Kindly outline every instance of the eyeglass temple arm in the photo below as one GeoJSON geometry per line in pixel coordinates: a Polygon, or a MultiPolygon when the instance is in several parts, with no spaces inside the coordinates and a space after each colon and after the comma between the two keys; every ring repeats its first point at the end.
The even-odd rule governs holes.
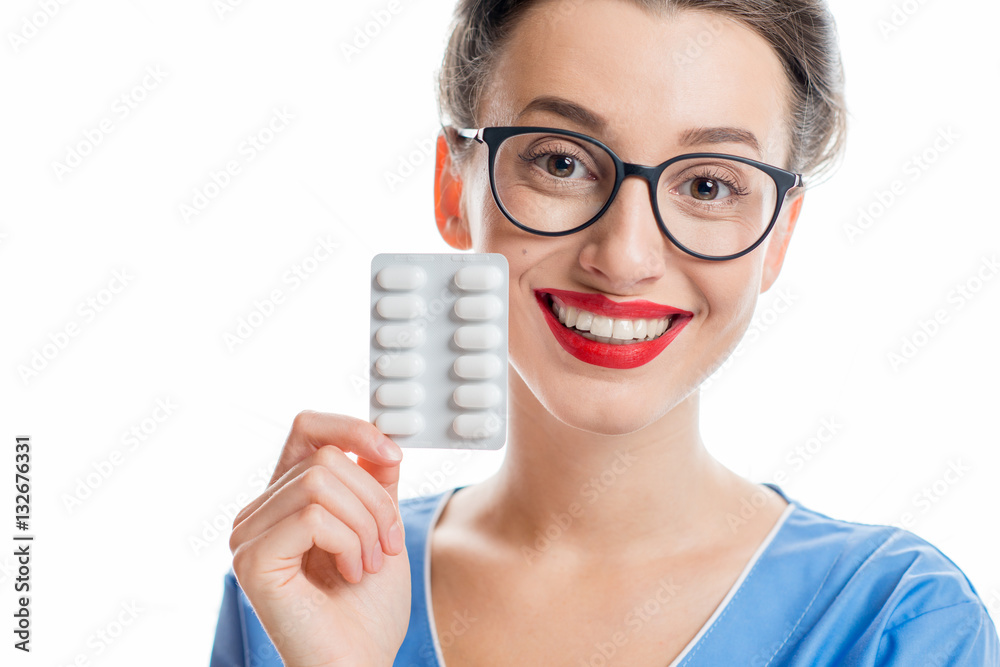
{"type": "Polygon", "coordinates": [[[477,141],[482,142],[482,133],[484,128],[459,128],[457,131],[458,136],[468,139],[474,139],[477,141]]]}

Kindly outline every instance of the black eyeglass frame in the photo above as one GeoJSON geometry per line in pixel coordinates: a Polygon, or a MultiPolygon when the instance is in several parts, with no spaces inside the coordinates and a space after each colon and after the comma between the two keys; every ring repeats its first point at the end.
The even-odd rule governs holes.
{"type": "Polygon", "coordinates": [[[623,161],[607,145],[591,136],[565,129],[535,126],[502,126],[504,127],[456,128],[458,136],[485,144],[488,148],[488,168],[492,195],[500,210],[511,223],[523,230],[537,235],[555,237],[576,233],[596,222],[612,204],[625,178],[633,175],[644,179],[647,184],[654,216],[660,229],[671,242],[683,251],[697,258],[713,261],[723,261],[738,258],[751,252],[763,242],[773,228],[782,210],[787,193],[794,188],[802,186],[802,175],[744,157],[718,153],[691,153],[676,156],[656,166],[647,166],[623,161]],[[516,220],[506,209],[499,196],[495,181],[495,159],[500,145],[504,140],[517,135],[540,132],[568,136],[595,144],[607,152],[612,158],[616,172],[615,183],[606,203],[591,219],[572,229],[554,232],[537,230],[526,226],[516,220]],[[655,192],[662,172],[673,163],[687,158],[723,158],[736,161],[756,167],[772,178],[777,189],[776,208],[767,227],[758,240],[741,252],[724,256],[712,256],[703,254],[686,247],[671,234],[660,213],[655,192]]]}

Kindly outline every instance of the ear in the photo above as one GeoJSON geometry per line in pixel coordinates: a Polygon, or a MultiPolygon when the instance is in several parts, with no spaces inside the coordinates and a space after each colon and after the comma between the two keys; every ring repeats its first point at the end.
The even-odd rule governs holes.
{"type": "Polygon", "coordinates": [[[467,222],[461,212],[461,203],[462,182],[453,169],[450,151],[444,129],[437,136],[436,161],[434,183],[435,216],[438,229],[443,239],[451,246],[459,250],[469,250],[472,246],[471,238],[467,222]]]}
{"type": "Polygon", "coordinates": [[[765,258],[760,293],[765,292],[770,288],[779,275],[790,239],[801,210],[804,199],[805,189],[799,188],[785,204],[772,232],[772,237],[769,242],[765,258]]]}

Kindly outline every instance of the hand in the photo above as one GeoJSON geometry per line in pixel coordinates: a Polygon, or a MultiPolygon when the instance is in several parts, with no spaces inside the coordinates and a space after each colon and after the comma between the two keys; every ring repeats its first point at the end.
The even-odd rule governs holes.
{"type": "Polygon", "coordinates": [[[343,415],[303,412],[296,417],[268,487],[236,516],[230,541],[235,575],[287,667],[356,666],[390,667],[408,629],[411,596],[409,562],[399,513],[397,491],[402,450],[370,423],[343,415]],[[345,452],[357,453],[356,464],[345,452]]]}

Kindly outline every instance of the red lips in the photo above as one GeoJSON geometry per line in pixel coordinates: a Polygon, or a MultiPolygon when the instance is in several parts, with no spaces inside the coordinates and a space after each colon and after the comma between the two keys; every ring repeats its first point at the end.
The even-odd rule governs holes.
{"type": "Polygon", "coordinates": [[[608,368],[623,369],[639,367],[654,359],[680,332],[693,317],[692,312],[644,300],[633,300],[625,302],[615,302],[600,294],[575,292],[565,290],[545,289],[534,291],[536,299],[550,329],[558,342],[571,355],[584,362],[608,368]],[[651,341],[623,344],[602,343],[588,339],[560,323],[550,308],[550,300],[547,295],[555,295],[567,305],[608,317],[622,319],[657,319],[670,316],[672,320],[670,327],[664,334],[651,341]]]}

